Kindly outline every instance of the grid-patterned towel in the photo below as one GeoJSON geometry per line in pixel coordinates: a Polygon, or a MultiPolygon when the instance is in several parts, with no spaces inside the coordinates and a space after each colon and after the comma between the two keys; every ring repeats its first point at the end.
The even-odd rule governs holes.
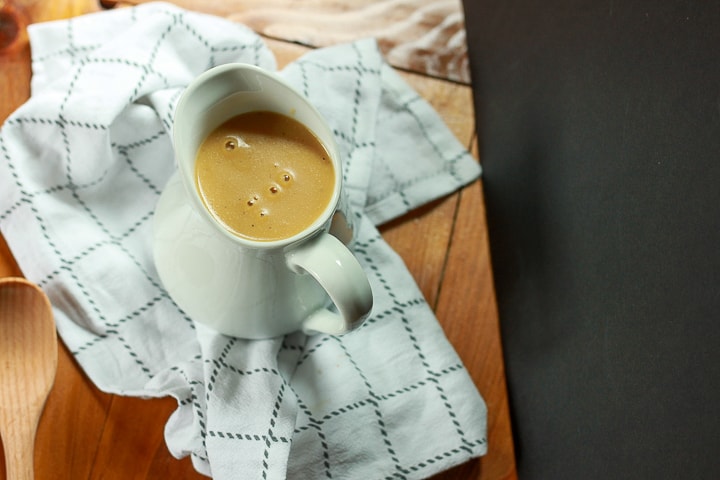
{"type": "Polygon", "coordinates": [[[281,74],[312,100],[334,129],[342,154],[351,201],[358,215],[357,255],[369,275],[375,298],[374,314],[361,329],[342,337],[293,335],[272,340],[250,341],[225,337],[192,322],[177,308],[158,280],[151,254],[153,209],[174,167],[170,134],[173,109],[184,86],[208,67],[227,62],[247,62],[274,70],[274,58],[258,36],[241,25],[159,3],[33,26],[30,30],[34,70],[31,99],[8,119],[0,132],[0,227],[26,276],[43,287],[53,302],[59,333],[89,377],[104,391],[127,395],[176,397],[179,406],[167,423],[166,440],[174,456],[191,455],[196,469],[217,478],[420,478],[485,453],[486,406],[402,262],[381,238],[374,226],[476,179],[480,167],[447,129],[434,111],[383,62],[374,42],[366,41],[314,51],[287,67],[281,74]]]}

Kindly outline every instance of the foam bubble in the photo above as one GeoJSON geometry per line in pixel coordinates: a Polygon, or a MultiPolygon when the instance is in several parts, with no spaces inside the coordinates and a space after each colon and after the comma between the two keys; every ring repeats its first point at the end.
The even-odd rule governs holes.
{"type": "Polygon", "coordinates": [[[231,151],[239,147],[244,148],[249,148],[249,146],[241,137],[237,136],[226,136],[224,140],[225,140],[224,145],[225,150],[231,151]]]}

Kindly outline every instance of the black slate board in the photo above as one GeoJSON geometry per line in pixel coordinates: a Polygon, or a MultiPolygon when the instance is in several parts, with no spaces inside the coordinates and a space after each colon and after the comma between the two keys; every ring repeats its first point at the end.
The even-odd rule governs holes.
{"type": "Polygon", "coordinates": [[[720,478],[720,3],[699,1],[465,0],[464,4],[493,264],[505,353],[520,479],[720,478]]]}

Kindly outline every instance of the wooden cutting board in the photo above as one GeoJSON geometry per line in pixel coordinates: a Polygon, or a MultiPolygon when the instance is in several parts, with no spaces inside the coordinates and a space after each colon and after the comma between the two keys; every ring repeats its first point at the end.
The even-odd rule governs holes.
{"type": "MultiPolygon", "coordinates": [[[[488,405],[488,455],[438,475],[436,479],[515,479],[515,464],[500,338],[490,262],[481,182],[476,182],[465,189],[411,213],[383,227],[382,234],[407,265],[488,405]]],[[[412,52],[415,44],[418,56],[406,55],[404,78],[437,110],[455,135],[477,155],[470,84],[457,83],[448,61],[444,67],[432,67],[418,60],[421,54],[440,57],[444,46],[451,46],[450,37],[430,33],[442,23],[440,12],[459,6],[443,1],[308,0],[302,3],[303,15],[298,18],[299,6],[289,0],[229,0],[225,1],[177,0],[179,6],[222,15],[251,24],[261,33],[272,36],[266,40],[281,66],[309,50],[296,42],[318,47],[351,38],[343,35],[352,29],[360,36],[377,35],[386,54],[392,57],[393,50],[412,52]],[[323,28],[332,16],[340,19],[339,23],[323,28]],[[420,20],[433,17],[426,26],[420,20]],[[370,15],[371,21],[363,20],[364,15],[370,15]]],[[[90,382],[61,342],[56,382],[39,425],[35,459],[37,478],[106,479],[196,479],[207,478],[195,472],[188,458],[179,461],[169,454],[163,438],[163,427],[176,405],[172,398],[150,400],[109,395],[100,391],[90,382]]],[[[3,4],[0,20],[0,123],[30,96],[30,49],[23,27],[32,22],[61,19],[102,9],[94,0],[24,0],[3,4]]],[[[4,239],[0,235],[0,276],[22,274],[4,239]]],[[[453,58],[463,56],[462,50],[452,52],[453,58]]],[[[0,456],[0,470],[4,471],[4,459],[0,456]]],[[[457,25],[446,29],[457,33],[457,25]]]]}

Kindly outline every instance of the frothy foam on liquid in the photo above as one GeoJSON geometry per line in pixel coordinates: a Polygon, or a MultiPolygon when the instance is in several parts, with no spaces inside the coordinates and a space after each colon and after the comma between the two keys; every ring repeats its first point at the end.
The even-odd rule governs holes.
{"type": "Polygon", "coordinates": [[[219,126],[203,141],[196,158],[196,185],[206,207],[215,218],[234,234],[251,240],[272,241],[290,237],[304,230],[318,219],[332,198],[335,181],[334,167],[325,148],[307,128],[293,119],[273,112],[251,112],[234,117],[219,126]]]}

